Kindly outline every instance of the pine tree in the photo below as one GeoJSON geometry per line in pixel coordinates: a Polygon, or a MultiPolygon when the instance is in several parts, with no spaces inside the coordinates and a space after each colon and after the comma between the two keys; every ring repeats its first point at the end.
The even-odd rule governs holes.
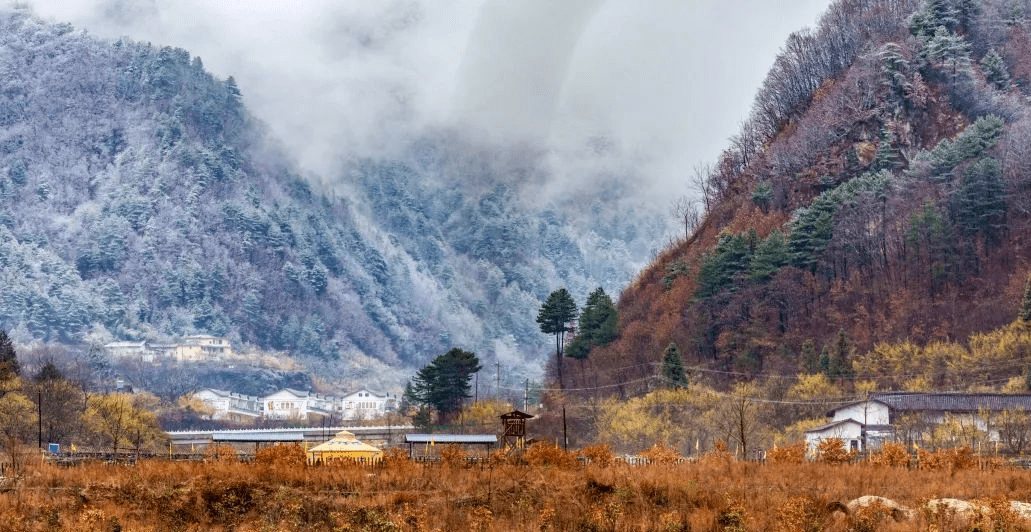
{"type": "Polygon", "coordinates": [[[473,375],[482,368],[475,354],[458,348],[453,348],[446,353],[435,358],[432,362],[417,373],[412,382],[412,397],[421,404],[432,406],[439,413],[441,420],[445,422],[461,409],[463,401],[470,396],[470,381],[473,375]]]}
{"type": "Polygon", "coordinates": [[[1005,194],[1005,185],[1002,179],[1002,169],[1000,163],[992,157],[984,157],[973,164],[963,173],[963,183],[952,199],[953,216],[961,232],[967,235],[982,233],[989,242],[997,242],[1001,232],[1007,208],[1005,194]]]}
{"type": "Polygon", "coordinates": [[[981,62],[981,66],[987,82],[1000,90],[1008,90],[1010,83],[1010,77],[1005,62],[993,47],[984,57],[981,62]]]}
{"type": "Polygon", "coordinates": [[[757,245],[749,263],[748,278],[758,282],[766,282],[781,268],[789,263],[789,257],[787,243],[782,233],[778,230],[774,230],[769,236],[757,245]]]}
{"type": "Polygon", "coordinates": [[[898,156],[892,145],[893,137],[889,129],[885,127],[882,132],[879,146],[875,154],[871,169],[872,171],[885,170],[894,171],[898,166],[898,156]]]}
{"type": "Polygon", "coordinates": [[[1020,306],[1018,316],[1024,323],[1031,322],[1031,273],[1026,282],[1024,294],[1020,306]]]}
{"type": "Polygon", "coordinates": [[[802,369],[805,373],[812,374],[817,374],[820,370],[820,358],[815,349],[815,342],[811,339],[806,339],[802,344],[800,356],[802,369]]]}
{"type": "Polygon", "coordinates": [[[562,359],[565,333],[571,330],[569,325],[576,316],[577,308],[574,299],[564,287],[551,293],[545,303],[541,306],[536,320],[544,334],[554,334],[556,339],[556,354],[557,370],[560,389],[563,388],[562,359]]]}
{"type": "Polygon", "coordinates": [[[600,286],[590,294],[579,318],[579,329],[577,338],[583,337],[588,347],[605,345],[615,339],[618,311],[610,298],[600,286]]]}
{"type": "Polygon", "coordinates": [[[831,368],[831,351],[829,345],[824,345],[820,355],[818,363],[819,371],[832,379],[831,368]]]}
{"type": "Polygon", "coordinates": [[[21,370],[13,344],[5,330],[0,329],[0,381],[4,381],[21,376],[21,370]]]}
{"type": "Polygon", "coordinates": [[[686,388],[688,385],[688,380],[683,366],[681,354],[679,348],[675,342],[671,342],[663,353],[662,374],[665,379],[668,386],[675,388],[686,388]]]}
{"type": "Polygon", "coordinates": [[[845,379],[851,378],[854,374],[851,362],[851,348],[847,340],[844,330],[840,329],[830,353],[829,358],[828,372],[827,373],[830,378],[845,379]]]}
{"type": "Polygon", "coordinates": [[[761,208],[764,212],[768,212],[769,206],[772,200],[773,194],[772,186],[767,181],[762,181],[755,186],[752,195],[752,199],[753,203],[761,208]]]}

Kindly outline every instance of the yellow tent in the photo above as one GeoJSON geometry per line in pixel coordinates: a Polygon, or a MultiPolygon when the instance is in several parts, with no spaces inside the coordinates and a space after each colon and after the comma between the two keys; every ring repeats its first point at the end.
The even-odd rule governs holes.
{"type": "Polygon", "coordinates": [[[352,433],[347,431],[341,431],[332,439],[308,450],[307,455],[308,463],[312,465],[321,464],[329,464],[335,462],[354,462],[375,463],[382,459],[383,453],[380,449],[358,441],[352,433]]]}

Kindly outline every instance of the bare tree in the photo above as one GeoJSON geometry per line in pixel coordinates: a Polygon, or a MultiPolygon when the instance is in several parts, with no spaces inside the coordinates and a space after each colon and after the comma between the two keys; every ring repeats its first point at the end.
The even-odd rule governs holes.
{"type": "Polygon", "coordinates": [[[708,213],[718,197],[718,192],[714,178],[715,171],[711,163],[702,163],[695,166],[691,178],[690,183],[691,187],[698,191],[701,195],[704,206],[704,212],[708,213]]]}
{"type": "Polygon", "coordinates": [[[674,219],[683,224],[685,239],[691,237],[700,224],[702,218],[702,214],[699,209],[698,200],[685,195],[672,201],[670,209],[674,219]]]}

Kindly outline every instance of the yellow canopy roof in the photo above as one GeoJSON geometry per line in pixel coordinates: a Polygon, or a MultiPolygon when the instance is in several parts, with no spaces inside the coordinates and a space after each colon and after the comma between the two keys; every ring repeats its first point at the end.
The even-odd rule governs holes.
{"type": "Polygon", "coordinates": [[[358,441],[354,435],[347,431],[340,431],[333,439],[312,448],[307,451],[310,457],[319,456],[328,458],[333,457],[371,457],[376,458],[382,455],[382,451],[375,447],[358,441]]]}

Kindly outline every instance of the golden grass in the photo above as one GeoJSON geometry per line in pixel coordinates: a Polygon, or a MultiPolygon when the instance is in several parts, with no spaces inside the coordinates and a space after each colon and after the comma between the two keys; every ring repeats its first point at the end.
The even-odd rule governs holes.
{"type": "Polygon", "coordinates": [[[230,460],[199,462],[145,461],[133,466],[94,463],[68,468],[36,463],[28,466],[16,489],[0,494],[0,531],[266,531],[536,531],[728,531],[830,532],[888,530],[900,532],[990,530],[1028,530],[1030,525],[1009,510],[1008,500],[1031,501],[1031,471],[1003,468],[955,467],[965,456],[959,452],[948,467],[933,470],[867,462],[860,464],[791,463],[759,464],[710,455],[696,461],[633,467],[619,463],[581,465],[558,448],[548,448],[521,466],[494,459],[461,467],[446,463],[415,463],[394,452],[380,466],[305,467],[290,460],[247,463],[230,460]],[[883,507],[871,506],[848,515],[830,510],[862,495],[880,495],[915,510],[931,498],[982,499],[984,510],[963,517],[943,508],[915,512],[915,520],[897,523],[883,507]]]}

